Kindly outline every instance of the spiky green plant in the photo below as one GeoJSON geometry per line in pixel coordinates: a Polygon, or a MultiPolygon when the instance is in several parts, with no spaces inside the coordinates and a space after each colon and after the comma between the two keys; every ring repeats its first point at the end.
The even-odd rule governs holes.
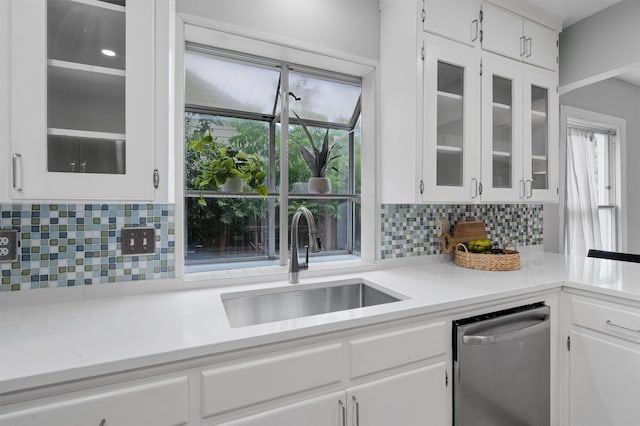
{"type": "MultiPolygon", "coordinates": [[[[324,177],[330,162],[340,157],[342,155],[331,155],[338,145],[335,143],[331,145],[329,143],[329,129],[326,130],[320,149],[316,144],[313,137],[306,124],[296,112],[292,110],[299,121],[308,139],[313,151],[302,145],[299,146],[301,154],[311,172],[313,177],[324,177]]],[[[332,168],[337,171],[335,167],[332,168]]]]}

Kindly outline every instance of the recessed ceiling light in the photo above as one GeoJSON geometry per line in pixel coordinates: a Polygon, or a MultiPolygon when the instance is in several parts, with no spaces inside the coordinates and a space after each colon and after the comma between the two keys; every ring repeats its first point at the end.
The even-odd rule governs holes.
{"type": "Polygon", "coordinates": [[[111,57],[116,56],[116,53],[114,51],[107,49],[102,49],[101,52],[103,54],[111,57]]]}

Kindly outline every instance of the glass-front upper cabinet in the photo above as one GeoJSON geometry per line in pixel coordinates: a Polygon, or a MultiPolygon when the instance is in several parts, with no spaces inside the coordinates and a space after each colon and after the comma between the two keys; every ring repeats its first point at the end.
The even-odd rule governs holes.
{"type": "Polygon", "coordinates": [[[424,95],[423,102],[423,128],[421,197],[423,201],[468,201],[479,200],[479,175],[480,133],[478,108],[480,84],[479,75],[479,67],[480,61],[473,49],[443,40],[436,42],[427,41],[425,48],[425,56],[423,74],[424,95]]]}
{"type": "Polygon", "coordinates": [[[514,201],[520,198],[519,191],[522,178],[523,132],[523,104],[522,67],[519,63],[497,56],[486,54],[483,57],[482,96],[482,197],[483,201],[514,201]]]}
{"type": "Polygon", "coordinates": [[[558,123],[559,115],[559,103],[557,89],[557,81],[555,73],[526,67],[524,74],[524,131],[523,186],[521,190],[522,198],[526,201],[547,201],[554,202],[558,201],[559,147],[558,123]]]}
{"type": "Polygon", "coordinates": [[[37,199],[153,199],[154,131],[153,29],[154,1],[149,0],[12,0],[12,112],[13,190],[14,198],[37,199]]]}

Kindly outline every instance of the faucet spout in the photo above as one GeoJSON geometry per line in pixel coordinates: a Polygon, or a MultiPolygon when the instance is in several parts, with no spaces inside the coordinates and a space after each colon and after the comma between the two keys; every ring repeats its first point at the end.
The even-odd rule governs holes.
{"type": "Polygon", "coordinates": [[[291,253],[289,265],[289,283],[299,283],[299,270],[307,270],[309,262],[308,256],[309,250],[313,253],[321,251],[321,243],[313,215],[306,207],[299,207],[294,214],[292,219],[290,235],[291,243],[291,253]],[[298,259],[298,230],[300,217],[304,216],[304,217],[308,227],[308,238],[309,244],[306,248],[306,260],[304,264],[300,265],[298,259]]]}

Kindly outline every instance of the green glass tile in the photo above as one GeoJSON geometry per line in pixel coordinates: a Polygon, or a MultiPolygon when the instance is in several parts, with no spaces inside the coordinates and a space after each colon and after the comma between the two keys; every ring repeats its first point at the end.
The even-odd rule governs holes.
{"type": "Polygon", "coordinates": [[[20,284],[12,284],[11,287],[11,291],[20,291],[21,287],[20,284]]]}
{"type": "Polygon", "coordinates": [[[41,232],[49,232],[50,228],[49,225],[42,225],[41,228],[41,232]]]}
{"type": "Polygon", "coordinates": [[[155,268],[154,266],[154,273],[159,273],[161,272],[161,268],[156,266],[155,268]]]}
{"type": "Polygon", "coordinates": [[[53,204],[49,205],[49,210],[52,211],[57,211],[59,208],[60,207],[56,204],[53,204]]]}
{"type": "Polygon", "coordinates": [[[31,274],[31,273],[30,269],[24,269],[21,271],[21,275],[24,276],[30,276],[31,274]]]}
{"type": "Polygon", "coordinates": [[[132,205],[130,204],[125,204],[124,207],[125,210],[130,210],[132,209],[132,205]]]}
{"type": "Polygon", "coordinates": [[[41,205],[39,204],[32,204],[32,205],[31,209],[35,211],[40,211],[41,209],[41,205]]]}
{"type": "Polygon", "coordinates": [[[104,250],[100,251],[100,256],[101,258],[105,258],[109,256],[109,254],[107,250],[104,250]]]}
{"type": "Polygon", "coordinates": [[[93,224],[98,225],[101,223],[101,219],[99,218],[93,218],[93,224]]]}
{"type": "Polygon", "coordinates": [[[100,266],[100,270],[103,271],[108,271],[108,264],[101,264],[100,266]]]}
{"type": "Polygon", "coordinates": [[[124,275],[131,275],[131,269],[130,269],[126,268],[128,269],[124,269],[124,275]]]}
{"type": "Polygon", "coordinates": [[[57,246],[58,244],[58,239],[52,239],[50,240],[49,241],[49,245],[52,246],[57,246]]]}
{"type": "Polygon", "coordinates": [[[65,232],[69,229],[68,228],[66,224],[60,224],[59,227],[59,231],[61,232],[65,232]]]}
{"type": "Polygon", "coordinates": [[[75,238],[72,238],[68,239],[67,243],[69,246],[74,245],[76,245],[76,240],[75,238]]]}
{"type": "Polygon", "coordinates": [[[65,266],[62,266],[58,267],[58,272],[61,274],[65,274],[67,271],[67,267],[65,266]]]}
{"type": "Polygon", "coordinates": [[[108,231],[106,230],[102,230],[100,233],[101,238],[108,238],[108,231]]]}
{"type": "Polygon", "coordinates": [[[80,266],[84,264],[84,260],[82,259],[76,259],[75,264],[75,265],[80,266]]]}
{"type": "Polygon", "coordinates": [[[76,267],[72,265],[67,267],[67,271],[70,273],[72,273],[76,272],[76,267]]]}
{"type": "Polygon", "coordinates": [[[116,262],[118,263],[122,263],[124,262],[124,258],[123,256],[120,256],[116,257],[116,262]]]}
{"type": "Polygon", "coordinates": [[[21,267],[20,262],[15,262],[11,263],[11,270],[19,270],[21,267]]]}
{"type": "Polygon", "coordinates": [[[93,244],[93,239],[91,238],[85,238],[84,240],[84,244],[86,245],[90,245],[93,244]]]}
{"type": "Polygon", "coordinates": [[[116,282],[116,277],[112,276],[109,276],[108,279],[109,282],[112,283],[116,282]]]}
{"type": "Polygon", "coordinates": [[[76,226],[76,230],[79,231],[84,231],[85,228],[84,225],[80,224],[76,226]]]}
{"type": "Polygon", "coordinates": [[[91,272],[92,270],[92,266],[90,265],[85,265],[84,267],[84,271],[87,272],[91,272]]]}
{"type": "Polygon", "coordinates": [[[1,282],[1,284],[10,284],[11,282],[11,277],[2,277],[1,282]]]}
{"type": "Polygon", "coordinates": [[[66,211],[61,211],[63,210],[59,211],[59,216],[60,218],[64,218],[68,217],[68,212],[66,211]]]}
{"type": "Polygon", "coordinates": [[[138,279],[141,280],[145,280],[146,278],[146,274],[142,273],[144,274],[139,274],[138,279]]]}
{"type": "Polygon", "coordinates": [[[31,218],[31,225],[39,225],[40,223],[40,219],[38,218],[31,218]]]}
{"type": "Polygon", "coordinates": [[[40,254],[40,260],[48,260],[49,258],[49,254],[40,254]]]}
{"type": "Polygon", "coordinates": [[[11,224],[14,226],[20,226],[21,224],[21,219],[19,218],[12,218],[11,224]]]}
{"type": "Polygon", "coordinates": [[[108,237],[104,237],[100,239],[100,243],[103,244],[108,244],[109,240],[108,241],[108,237]]]}
{"type": "Polygon", "coordinates": [[[30,252],[33,254],[39,254],[40,252],[40,247],[36,246],[32,247],[31,246],[30,252]]]}
{"type": "Polygon", "coordinates": [[[125,210],[125,217],[131,217],[132,215],[131,210],[125,210]]]}
{"type": "Polygon", "coordinates": [[[113,230],[117,229],[117,225],[115,224],[109,224],[109,230],[113,230]]]}
{"type": "Polygon", "coordinates": [[[59,250],[60,253],[66,253],[67,251],[67,246],[61,245],[58,250],[59,250]]]}

